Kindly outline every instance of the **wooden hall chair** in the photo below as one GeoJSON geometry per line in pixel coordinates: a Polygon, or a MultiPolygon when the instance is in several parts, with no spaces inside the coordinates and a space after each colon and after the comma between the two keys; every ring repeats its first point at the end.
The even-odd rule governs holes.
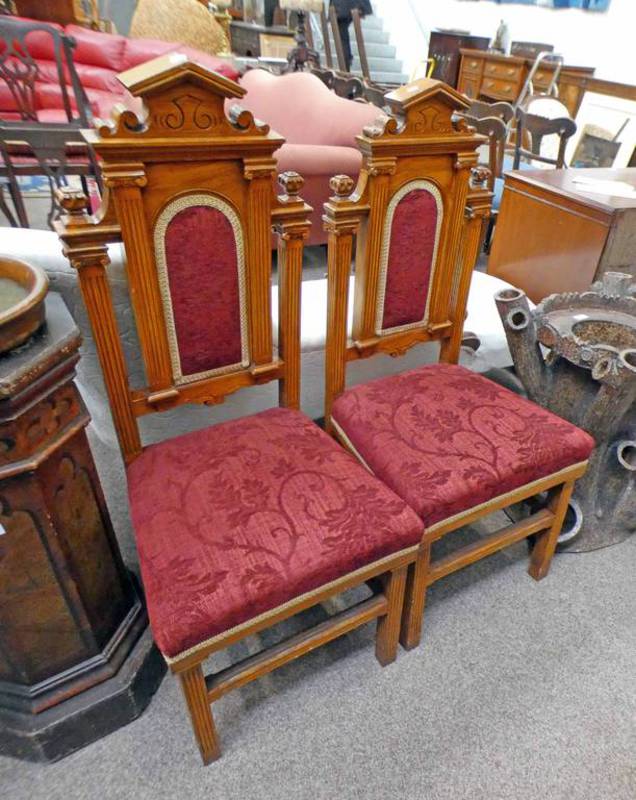
{"type": "MultiPolygon", "coordinates": [[[[547,574],[575,479],[583,474],[594,443],[588,435],[563,420],[481,376],[457,365],[468,290],[480,238],[481,219],[489,213],[490,193],[479,185],[484,176],[470,186],[468,177],[476,162],[476,149],[484,140],[455,115],[467,107],[467,99],[440,82],[425,79],[386,95],[391,115],[385,123],[366,129],[358,140],[364,158],[357,187],[344,175],[331,180],[335,194],[325,206],[325,221],[328,232],[328,320],[326,354],[326,428],[371,471],[415,509],[426,526],[420,556],[409,572],[401,639],[407,649],[419,644],[427,586],[446,575],[523,538],[537,534],[529,573],[538,580],[547,574]],[[547,507],[524,520],[434,563],[430,559],[431,543],[489,513],[545,491],[551,492],[547,507]],[[439,340],[441,362],[346,389],[346,369],[348,362],[382,353],[400,356],[417,343],[439,340]],[[355,233],[357,238],[352,337],[346,336],[349,275],[355,233]]],[[[517,314],[512,324],[522,326],[530,321],[517,314]]]]}
{"type": "Polygon", "coordinates": [[[419,553],[422,525],[416,514],[299,411],[300,299],[303,245],[311,209],[297,196],[303,181],[295,172],[280,176],[285,195],[274,195],[275,152],[284,141],[236,105],[227,118],[223,102],[244,96],[244,88],[194,63],[169,55],[124,73],[119,80],[146,105],[143,118],[121,109],[110,124],[84,134],[100,156],[107,193],[100,217],[88,217],[82,195],[61,192],[67,213],[57,226],[70,262],[76,268],[94,335],[127,473],[131,511],[153,634],[172,671],[179,676],[203,760],[209,762],[221,754],[209,704],[230,691],[371,620],[378,620],[376,655],[383,665],[396,657],[407,567],[419,553]],[[139,417],[190,403],[214,405],[236,390],[278,380],[282,407],[143,447],[138,426],[139,417]],[[214,675],[203,677],[202,662],[212,653],[355,586],[379,578],[381,587],[370,599],[293,638],[214,675]],[[148,385],[130,387],[106,272],[108,242],[122,240],[126,248],[128,283],[148,385]],[[273,351],[270,299],[272,226],[279,235],[279,346],[273,351]]]}

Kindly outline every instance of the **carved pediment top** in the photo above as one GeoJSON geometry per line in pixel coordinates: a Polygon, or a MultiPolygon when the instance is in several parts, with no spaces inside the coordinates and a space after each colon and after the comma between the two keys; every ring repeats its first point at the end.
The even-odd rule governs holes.
{"type": "Polygon", "coordinates": [[[238,84],[179,53],[171,53],[119,74],[118,79],[129,92],[141,101],[137,110],[118,105],[113,110],[112,119],[97,126],[98,137],[93,133],[86,134],[90,142],[97,146],[100,140],[114,142],[119,139],[168,137],[172,134],[193,139],[234,135],[239,132],[249,136],[267,137],[270,132],[269,126],[254,120],[250,111],[234,106],[226,114],[226,101],[242,98],[247,91],[238,84]]]}
{"type": "Polygon", "coordinates": [[[470,135],[467,124],[456,120],[457,112],[464,111],[469,107],[469,103],[465,97],[452,88],[439,81],[430,79],[421,79],[399,88],[385,95],[386,105],[390,112],[389,116],[378,120],[364,131],[365,136],[371,139],[378,139],[386,136],[401,135],[426,135],[437,136],[463,134],[470,135]]]}

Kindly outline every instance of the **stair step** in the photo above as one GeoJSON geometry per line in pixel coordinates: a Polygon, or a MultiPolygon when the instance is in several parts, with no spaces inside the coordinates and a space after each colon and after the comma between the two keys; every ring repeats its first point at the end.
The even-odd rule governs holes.
{"type": "MultiPolygon", "coordinates": [[[[395,59],[368,57],[369,69],[373,72],[402,72],[402,62],[395,59]]],[[[355,70],[361,69],[360,59],[355,56],[351,67],[355,70]]]]}
{"type": "MultiPolygon", "coordinates": [[[[373,58],[387,60],[395,60],[396,56],[396,49],[393,45],[373,44],[366,44],[366,52],[369,59],[373,58]]],[[[358,52],[357,43],[352,42],[352,51],[354,58],[358,57],[358,52]]],[[[316,42],[318,52],[324,53],[324,48],[322,47],[322,43],[316,42]]],[[[332,46],[332,54],[334,51],[333,42],[331,42],[332,46]]]]}
{"type": "MultiPolygon", "coordinates": [[[[378,83],[386,83],[400,85],[408,83],[408,76],[402,73],[394,72],[377,72],[371,71],[371,80],[378,83]]],[[[353,69],[352,74],[362,77],[361,71],[353,69]]]]}

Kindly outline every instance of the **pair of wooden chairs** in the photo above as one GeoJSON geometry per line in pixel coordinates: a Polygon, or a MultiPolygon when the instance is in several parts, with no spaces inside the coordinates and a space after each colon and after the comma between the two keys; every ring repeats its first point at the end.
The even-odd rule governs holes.
{"type": "Polygon", "coordinates": [[[273,190],[280,137],[235,105],[226,116],[225,104],[245,93],[240,85],[171,55],[125,73],[119,79],[146,107],[143,119],[125,110],[85,137],[99,155],[107,191],[100,216],[88,216],[82,194],[61,192],[66,214],[57,226],[70,262],[76,268],[94,334],[128,478],[130,503],[150,617],[156,642],[181,683],[204,763],[221,754],[210,705],[224,694],[367,622],[377,620],[376,656],[383,666],[395,660],[400,637],[407,649],[418,642],[427,585],[446,574],[523,537],[537,534],[530,572],[537,579],[546,575],[574,480],[584,471],[591,440],[576,428],[456,365],[472,266],[491,196],[481,183],[469,182],[481,138],[452,116],[466,102],[455,91],[435,81],[422,80],[388,96],[392,115],[358,137],[364,163],[357,188],[347,176],[333,178],[334,196],[324,209],[330,239],[326,390],[326,433],[299,412],[300,298],[303,248],[310,210],[299,197],[303,179],[295,173],[280,175],[281,197],[273,190]],[[278,380],[281,407],[143,448],[138,418],[189,403],[217,404],[234,391],[278,380]],[[368,582],[371,597],[314,628],[206,678],[202,663],[211,654],[345,590],[368,582]],[[488,512],[544,490],[552,492],[546,509],[444,562],[430,563],[431,542],[488,512]],[[107,243],[125,242],[130,293],[147,380],[145,386],[130,387],[107,277],[107,243]],[[440,341],[442,364],[347,390],[344,375],[349,362],[381,353],[399,355],[418,343],[440,341]],[[274,349],[270,303],[272,227],[278,236],[279,336],[274,349]],[[358,242],[353,329],[348,333],[347,304],[354,235],[358,242]]]}

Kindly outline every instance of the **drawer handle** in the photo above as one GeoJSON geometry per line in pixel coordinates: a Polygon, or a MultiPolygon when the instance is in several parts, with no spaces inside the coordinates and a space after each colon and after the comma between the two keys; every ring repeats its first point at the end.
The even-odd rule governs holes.
{"type": "Polygon", "coordinates": [[[507,72],[508,75],[512,76],[516,73],[515,72],[514,68],[509,68],[507,72]]]}
{"type": "Polygon", "coordinates": [[[471,67],[476,68],[478,66],[478,62],[474,61],[473,60],[470,64],[471,67]]]}

